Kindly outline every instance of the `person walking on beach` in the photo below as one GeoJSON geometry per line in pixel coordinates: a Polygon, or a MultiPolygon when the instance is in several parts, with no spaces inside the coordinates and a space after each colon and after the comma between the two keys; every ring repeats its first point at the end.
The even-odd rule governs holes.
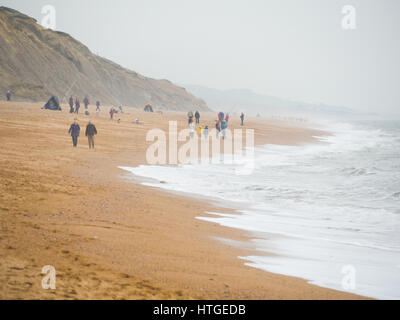
{"type": "Polygon", "coordinates": [[[72,96],[69,98],[70,113],[74,113],[74,100],[72,96]]]}
{"type": "Polygon", "coordinates": [[[203,132],[205,139],[208,139],[209,131],[208,125],[207,127],[206,125],[203,132]]]}
{"type": "Polygon", "coordinates": [[[114,112],[115,114],[114,108],[111,108],[109,114],[110,112],[110,119],[113,120],[114,112]]]}
{"type": "Polygon", "coordinates": [[[245,116],[243,112],[242,112],[240,116],[241,122],[241,126],[244,126],[244,120],[245,116]]]}
{"type": "Polygon", "coordinates": [[[199,124],[200,122],[200,114],[197,110],[195,113],[196,124],[199,124]]]}
{"type": "Polygon", "coordinates": [[[228,123],[229,119],[230,118],[229,113],[227,113],[225,119],[226,123],[228,123]]]}
{"type": "Polygon", "coordinates": [[[86,130],[85,134],[88,138],[89,146],[90,149],[94,149],[94,136],[97,135],[97,130],[95,126],[90,119],[89,122],[86,128],[86,130]]]}
{"type": "Polygon", "coordinates": [[[80,104],[80,100],[77,98],[76,97],[75,104],[75,113],[78,114],[79,114],[80,104]]]}
{"type": "Polygon", "coordinates": [[[90,103],[89,99],[87,97],[86,95],[83,101],[85,106],[85,110],[86,108],[87,110],[90,103]]]}
{"type": "Polygon", "coordinates": [[[72,125],[71,124],[69,131],[67,132],[71,135],[73,143],[73,147],[76,148],[78,143],[78,138],[80,134],[80,127],[76,119],[72,125]]]}
{"type": "Polygon", "coordinates": [[[208,139],[208,126],[205,126],[203,132],[205,140],[206,139],[208,139]]]}
{"type": "Polygon", "coordinates": [[[99,111],[100,111],[100,101],[96,101],[96,112],[99,111]]]}
{"type": "Polygon", "coordinates": [[[216,126],[215,124],[216,130],[216,138],[219,139],[219,135],[221,130],[220,122],[217,120],[216,121],[216,126]]]}
{"type": "Polygon", "coordinates": [[[227,122],[226,121],[222,121],[221,123],[222,137],[224,141],[226,137],[227,122]]]}
{"type": "Polygon", "coordinates": [[[193,113],[194,112],[190,111],[188,113],[188,124],[190,125],[193,121],[193,113]]]}
{"type": "Polygon", "coordinates": [[[198,137],[201,138],[202,137],[202,133],[203,131],[201,124],[199,127],[198,125],[197,134],[198,132],[198,137]]]}
{"type": "Polygon", "coordinates": [[[7,101],[11,101],[11,93],[9,89],[6,94],[6,97],[7,101]]]}

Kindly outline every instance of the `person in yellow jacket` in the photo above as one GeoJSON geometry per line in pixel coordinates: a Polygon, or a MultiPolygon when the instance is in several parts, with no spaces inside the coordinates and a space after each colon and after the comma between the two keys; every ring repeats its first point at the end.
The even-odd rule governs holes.
{"type": "Polygon", "coordinates": [[[200,125],[197,130],[197,132],[200,139],[202,136],[202,130],[203,132],[202,127],[201,125],[200,125]]]}

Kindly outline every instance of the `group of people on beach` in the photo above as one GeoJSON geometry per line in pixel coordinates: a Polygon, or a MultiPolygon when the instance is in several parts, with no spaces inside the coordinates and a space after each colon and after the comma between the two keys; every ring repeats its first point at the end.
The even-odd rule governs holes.
{"type": "MultiPolygon", "coordinates": [[[[95,145],[94,140],[94,136],[98,133],[96,128],[90,119],[87,125],[85,134],[88,139],[90,149],[94,149],[95,145]]],[[[71,124],[68,134],[72,137],[73,147],[77,147],[78,143],[78,139],[80,135],[80,127],[77,119],[71,124]]],[[[69,99],[70,113],[79,114],[80,102],[79,98],[74,99],[72,95],[69,99]]],[[[114,115],[119,113],[122,114],[124,113],[122,106],[117,107],[119,108],[112,107],[109,112],[111,121],[114,119],[114,115]]],[[[90,102],[86,95],[83,101],[85,108],[85,114],[90,115],[88,109],[90,102]]],[[[100,101],[96,101],[96,113],[100,112],[100,101]]],[[[139,120],[136,118],[136,124],[139,124],[139,120]]],[[[121,121],[118,119],[118,123],[121,121]]]]}
{"type": "MultiPolygon", "coordinates": [[[[203,127],[200,123],[201,116],[199,111],[190,111],[187,113],[190,138],[194,138],[197,132],[197,137],[208,139],[209,135],[209,128],[208,124],[203,127]]],[[[230,118],[229,113],[219,112],[215,121],[216,137],[218,140],[221,135],[224,141],[226,138],[226,131],[230,118]]],[[[93,149],[95,145],[94,140],[94,136],[97,135],[97,129],[90,119],[87,125],[85,134],[88,138],[89,148],[93,149]]],[[[72,136],[73,147],[77,147],[80,134],[80,127],[77,119],[75,119],[68,132],[72,136]]],[[[71,95],[69,100],[70,108],[70,113],[79,113],[80,103],[79,98],[74,99],[71,95]]],[[[123,114],[124,112],[121,105],[119,108],[112,107],[109,112],[111,121],[114,119],[114,115],[119,113],[123,114]]],[[[90,102],[86,96],[83,101],[87,111],[90,102]]],[[[244,113],[241,113],[240,118],[240,123],[243,127],[245,117],[244,113]]],[[[100,102],[96,101],[96,111],[100,111],[100,102]]],[[[136,124],[140,123],[138,119],[136,119],[136,124]]],[[[119,118],[117,122],[121,122],[119,118]]]]}
{"type": "MultiPolygon", "coordinates": [[[[70,113],[72,113],[79,114],[80,106],[80,100],[77,96],[74,100],[74,98],[72,95],[69,99],[70,113]]],[[[85,108],[85,114],[88,115],[89,115],[88,106],[89,108],[90,102],[90,101],[86,95],[83,100],[83,101],[85,108]]],[[[96,112],[100,111],[100,101],[96,101],[96,112]]]]}
{"type": "MultiPolygon", "coordinates": [[[[205,138],[208,139],[209,133],[209,128],[207,124],[204,128],[200,124],[200,114],[197,110],[193,115],[193,111],[188,111],[188,124],[190,132],[190,138],[194,138],[196,130],[199,138],[200,138],[204,135],[205,138]],[[196,121],[194,123],[193,117],[196,121]]],[[[226,139],[226,129],[228,128],[228,124],[230,117],[229,113],[225,114],[224,112],[219,112],[217,116],[217,120],[215,120],[216,138],[219,139],[222,131],[222,139],[226,139]]],[[[241,122],[241,126],[244,126],[244,119],[245,117],[244,113],[241,113],[240,118],[241,122]]]]}
{"type": "MultiPolygon", "coordinates": [[[[89,120],[88,125],[87,123],[85,134],[88,139],[89,147],[90,149],[94,149],[95,145],[94,140],[94,136],[97,135],[97,130],[95,126],[92,122],[93,121],[89,120]]],[[[77,147],[78,143],[78,139],[80,135],[80,130],[81,130],[77,119],[75,119],[73,125],[72,123],[68,132],[71,135],[73,143],[73,147],[77,147]]]]}
{"type": "MultiPolygon", "coordinates": [[[[111,108],[109,112],[110,116],[110,120],[113,120],[114,119],[114,115],[119,113],[123,114],[124,113],[123,110],[122,106],[120,106],[119,105],[118,110],[114,107],[111,108]]],[[[120,122],[120,119],[118,119],[118,122],[120,122]]]]}
{"type": "MultiPolygon", "coordinates": [[[[97,129],[90,119],[86,127],[85,135],[88,139],[89,147],[90,149],[94,149],[95,145],[94,140],[94,136],[97,135],[97,129]]],[[[77,119],[71,124],[68,134],[72,137],[73,147],[76,148],[78,144],[78,137],[79,139],[81,129],[77,119]]],[[[80,106],[80,99],[77,97],[75,98],[71,95],[69,99],[70,113],[79,114],[80,106]]],[[[90,115],[88,108],[89,108],[90,102],[89,98],[86,95],[83,100],[83,103],[85,107],[85,114],[90,115]]],[[[96,112],[100,112],[100,101],[96,100],[96,112]]]]}

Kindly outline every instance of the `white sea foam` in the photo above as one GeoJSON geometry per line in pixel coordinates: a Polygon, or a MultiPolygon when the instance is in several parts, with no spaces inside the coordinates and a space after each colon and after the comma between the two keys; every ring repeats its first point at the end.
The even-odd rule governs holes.
{"type": "Polygon", "coordinates": [[[256,255],[244,258],[250,266],[273,272],[301,277],[321,286],[342,290],[342,266],[353,265],[357,273],[355,293],[378,298],[400,298],[400,274],[397,269],[400,262],[400,176],[400,123],[369,123],[355,124],[340,123],[323,127],[334,134],[318,138],[323,143],[300,146],[288,146],[268,145],[255,149],[255,171],[249,176],[235,175],[235,165],[213,164],[204,165],[164,166],[141,166],[134,168],[122,167],[135,175],[155,179],[145,184],[169,190],[195,194],[221,200],[226,204],[238,209],[240,214],[222,214],[214,213],[214,217],[198,217],[200,219],[231,227],[247,230],[255,235],[254,242],[259,251],[271,252],[277,255],[256,255]]]}

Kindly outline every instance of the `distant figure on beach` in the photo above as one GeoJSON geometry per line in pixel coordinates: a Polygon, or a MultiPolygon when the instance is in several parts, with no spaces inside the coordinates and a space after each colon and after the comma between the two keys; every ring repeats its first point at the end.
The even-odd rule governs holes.
{"type": "Polygon", "coordinates": [[[224,140],[226,137],[227,122],[226,121],[222,121],[221,123],[222,137],[224,140]]]}
{"type": "Polygon", "coordinates": [[[100,111],[100,101],[96,101],[96,112],[99,111],[100,111]]]}
{"type": "Polygon", "coordinates": [[[94,149],[95,146],[94,141],[94,136],[97,135],[97,131],[95,126],[90,119],[89,122],[86,128],[86,130],[85,134],[88,138],[89,146],[90,149],[94,149]]]}
{"type": "Polygon", "coordinates": [[[201,124],[199,127],[198,125],[197,134],[198,132],[198,137],[201,138],[202,137],[202,133],[203,131],[201,124]]]}
{"type": "Polygon", "coordinates": [[[188,124],[190,125],[193,121],[193,113],[194,112],[190,111],[188,113],[188,124]]]}
{"type": "Polygon", "coordinates": [[[189,125],[190,134],[190,138],[194,138],[195,130],[195,123],[194,125],[193,120],[189,125]]]}
{"type": "Polygon", "coordinates": [[[229,119],[230,118],[229,113],[227,113],[225,119],[226,123],[228,123],[229,119]]]}
{"type": "Polygon", "coordinates": [[[111,108],[109,113],[110,115],[110,119],[113,120],[113,117],[115,112],[114,108],[111,108]]]}
{"type": "Polygon", "coordinates": [[[199,124],[200,122],[200,114],[197,110],[195,113],[196,124],[199,124]]]}
{"type": "Polygon", "coordinates": [[[88,109],[88,107],[90,103],[89,99],[88,99],[86,95],[83,101],[84,105],[85,105],[85,109],[88,109]]]}
{"type": "Polygon", "coordinates": [[[154,111],[151,104],[150,103],[146,104],[146,105],[144,109],[145,112],[149,112],[153,113],[154,111]]]}
{"type": "Polygon", "coordinates": [[[6,97],[7,101],[11,101],[11,92],[8,90],[6,94],[6,97]]]}
{"type": "Polygon", "coordinates": [[[119,109],[122,115],[124,113],[122,107],[123,106],[119,106],[119,109]]]}
{"type": "Polygon", "coordinates": [[[78,114],[79,114],[80,104],[80,100],[77,98],[76,97],[75,104],[75,113],[78,114]]]}
{"type": "Polygon", "coordinates": [[[216,138],[219,139],[219,136],[221,129],[220,121],[216,120],[216,126],[215,124],[216,132],[216,138]]]}
{"type": "Polygon", "coordinates": [[[241,126],[244,126],[244,120],[245,116],[243,112],[242,112],[240,116],[241,122],[241,126]]]}
{"type": "Polygon", "coordinates": [[[73,147],[77,147],[78,142],[78,138],[80,134],[80,127],[76,119],[72,125],[71,124],[69,131],[67,132],[71,135],[73,143],[73,147]]]}
{"type": "Polygon", "coordinates": [[[206,125],[203,132],[205,139],[208,139],[209,131],[208,125],[207,127],[206,125]]]}
{"type": "Polygon", "coordinates": [[[74,100],[72,96],[69,98],[70,113],[74,113],[74,100]]]}

